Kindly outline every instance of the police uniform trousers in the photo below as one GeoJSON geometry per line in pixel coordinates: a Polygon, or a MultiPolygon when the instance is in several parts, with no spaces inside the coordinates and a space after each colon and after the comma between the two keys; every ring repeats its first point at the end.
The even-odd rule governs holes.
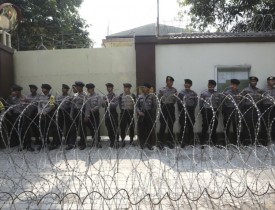
{"type": "Polygon", "coordinates": [[[116,110],[117,109],[110,109],[108,112],[106,109],[105,118],[105,124],[107,128],[108,134],[111,144],[113,144],[119,140],[118,133],[118,114],[116,110]]]}
{"type": "Polygon", "coordinates": [[[219,114],[214,108],[215,113],[215,117],[212,108],[202,108],[201,112],[202,116],[202,129],[201,144],[203,144],[207,143],[208,139],[207,132],[208,134],[208,129],[209,131],[210,139],[215,146],[216,144],[217,138],[216,131],[218,123],[218,114],[219,114]]]}
{"type": "Polygon", "coordinates": [[[275,141],[275,106],[271,104],[262,104],[261,107],[262,118],[261,125],[261,131],[263,140],[262,144],[267,145],[271,141],[275,141]]]}
{"type": "Polygon", "coordinates": [[[239,117],[238,110],[234,107],[223,107],[222,113],[223,115],[223,121],[225,137],[225,144],[230,144],[228,143],[235,144],[235,146],[238,142],[238,132],[240,133],[240,128],[238,131],[239,126],[239,117]],[[230,128],[232,124],[233,130],[233,134],[231,139],[230,137],[230,128]]]}
{"type": "Polygon", "coordinates": [[[74,109],[73,108],[71,117],[72,122],[71,125],[68,130],[68,134],[69,140],[68,145],[76,146],[77,135],[79,132],[80,137],[79,146],[86,146],[86,126],[84,120],[84,110],[74,109]]]}
{"type": "Polygon", "coordinates": [[[30,146],[31,146],[31,142],[30,129],[28,126],[29,124],[29,120],[28,116],[24,114],[22,115],[21,115],[13,113],[12,114],[9,118],[8,116],[8,123],[7,123],[9,128],[10,136],[9,146],[12,147],[20,145],[26,148],[30,146]]]}
{"type": "Polygon", "coordinates": [[[58,114],[58,135],[61,142],[62,142],[62,137],[64,137],[64,142],[62,143],[67,145],[69,142],[69,132],[68,132],[70,127],[72,123],[72,121],[70,115],[70,109],[59,109],[58,114]]]}
{"type": "Polygon", "coordinates": [[[174,145],[175,144],[173,131],[173,127],[175,120],[175,108],[174,104],[161,104],[161,109],[160,124],[159,135],[159,139],[160,143],[164,144],[165,143],[165,139],[164,138],[165,134],[166,126],[168,126],[168,138],[166,143],[170,145],[174,145]]]}
{"type": "Polygon", "coordinates": [[[185,109],[179,110],[180,114],[179,115],[179,122],[181,127],[180,132],[180,140],[182,145],[185,145],[194,144],[194,132],[193,128],[195,121],[195,108],[193,107],[185,107],[185,109]]]}
{"type": "Polygon", "coordinates": [[[121,110],[120,117],[120,132],[122,140],[123,142],[124,140],[126,135],[126,131],[127,125],[130,131],[129,135],[131,140],[133,140],[134,136],[134,130],[135,126],[134,117],[134,110],[121,110]]]}
{"type": "Polygon", "coordinates": [[[99,111],[93,111],[95,112],[91,112],[89,118],[88,123],[87,121],[87,126],[90,131],[91,136],[92,138],[92,142],[93,144],[99,142],[100,142],[100,128],[99,123],[100,121],[99,116],[100,118],[99,111]]]}
{"type": "Polygon", "coordinates": [[[56,117],[55,113],[55,109],[54,109],[49,112],[49,113],[40,115],[40,131],[42,142],[41,146],[46,146],[50,144],[49,136],[50,138],[51,134],[53,138],[52,145],[56,145],[57,146],[61,144],[58,134],[58,126],[56,117]]]}
{"type": "Polygon", "coordinates": [[[140,147],[143,148],[147,145],[151,147],[155,145],[155,144],[153,140],[154,126],[155,119],[153,111],[149,110],[145,110],[147,111],[144,111],[144,116],[138,116],[138,136],[140,147]]]}
{"type": "Polygon", "coordinates": [[[39,128],[39,117],[37,108],[33,109],[30,115],[31,120],[30,123],[31,134],[34,138],[35,136],[36,143],[41,142],[40,138],[39,140],[40,135],[39,128]]]}
{"type": "Polygon", "coordinates": [[[252,105],[244,105],[242,109],[243,118],[242,121],[242,143],[245,145],[254,144],[256,140],[257,123],[259,119],[257,109],[252,105]]]}

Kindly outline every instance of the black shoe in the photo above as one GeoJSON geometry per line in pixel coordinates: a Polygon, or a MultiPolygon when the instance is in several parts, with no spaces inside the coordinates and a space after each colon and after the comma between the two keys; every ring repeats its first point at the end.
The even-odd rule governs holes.
{"type": "Polygon", "coordinates": [[[72,145],[67,145],[65,148],[65,150],[70,150],[74,148],[74,146],[72,145]]]}
{"type": "Polygon", "coordinates": [[[110,143],[110,147],[113,148],[114,148],[114,143],[110,143]]]}
{"type": "Polygon", "coordinates": [[[24,150],[26,148],[24,147],[20,147],[19,149],[18,147],[18,152],[20,152],[24,150]]]}
{"type": "Polygon", "coordinates": [[[57,149],[59,147],[56,145],[49,145],[48,149],[51,150],[57,149]]]}
{"type": "Polygon", "coordinates": [[[174,147],[175,147],[173,143],[167,143],[167,145],[170,149],[174,149],[174,147]]]}
{"type": "Polygon", "coordinates": [[[96,148],[102,148],[102,146],[100,142],[99,141],[96,145],[96,148]]]}
{"type": "Polygon", "coordinates": [[[32,152],[35,151],[33,147],[29,146],[25,149],[28,149],[26,150],[32,152]]]}
{"type": "Polygon", "coordinates": [[[39,151],[44,148],[44,145],[39,145],[37,149],[39,151]]]}
{"type": "Polygon", "coordinates": [[[135,141],[134,143],[133,139],[130,140],[130,145],[132,146],[136,146],[135,141]]]}
{"type": "Polygon", "coordinates": [[[159,144],[158,147],[160,150],[164,150],[165,149],[163,145],[161,144],[159,144]]]}
{"type": "Polygon", "coordinates": [[[80,151],[81,150],[84,150],[86,147],[86,145],[83,145],[79,146],[80,151]]]}
{"type": "Polygon", "coordinates": [[[148,144],[146,145],[149,150],[153,150],[153,147],[150,145],[148,144]]]}
{"type": "Polygon", "coordinates": [[[181,148],[185,148],[186,146],[186,144],[182,143],[181,146],[181,148]]]}
{"type": "Polygon", "coordinates": [[[125,140],[122,140],[121,145],[122,148],[126,146],[126,144],[125,140]]]}

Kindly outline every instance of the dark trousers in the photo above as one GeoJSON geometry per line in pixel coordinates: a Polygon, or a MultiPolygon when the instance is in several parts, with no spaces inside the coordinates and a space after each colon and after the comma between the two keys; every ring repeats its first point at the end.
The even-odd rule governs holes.
{"type": "Polygon", "coordinates": [[[99,111],[94,111],[96,112],[91,112],[89,117],[89,121],[87,122],[87,126],[90,131],[92,139],[93,144],[99,142],[100,140],[100,132],[99,121],[100,123],[99,115],[99,111]]]}
{"type": "Polygon", "coordinates": [[[165,135],[166,126],[168,126],[168,136],[167,143],[170,144],[175,144],[173,131],[173,127],[175,120],[175,108],[174,104],[162,104],[161,107],[160,125],[159,134],[159,140],[161,143],[165,143],[164,137],[165,135]]]}
{"type": "Polygon", "coordinates": [[[72,113],[72,123],[68,130],[69,144],[74,146],[76,145],[77,135],[79,131],[80,138],[79,145],[82,146],[86,146],[86,127],[84,121],[84,111],[78,110],[79,109],[74,109],[72,113]]]}
{"type": "Polygon", "coordinates": [[[30,127],[32,136],[36,138],[35,139],[36,141],[40,141],[39,139],[40,135],[39,128],[39,116],[37,112],[37,109],[36,109],[34,110],[33,110],[30,116],[30,125],[29,125],[30,127]]]}
{"type": "Polygon", "coordinates": [[[243,118],[242,123],[242,129],[243,127],[242,134],[242,139],[244,144],[246,145],[255,143],[256,139],[257,125],[257,123],[259,119],[257,109],[252,105],[244,105],[242,109],[243,118]]]}
{"type": "Polygon", "coordinates": [[[29,120],[28,116],[24,115],[25,114],[21,115],[12,113],[10,117],[8,117],[10,132],[10,138],[9,145],[12,147],[20,145],[24,147],[25,148],[31,146],[31,142],[30,129],[28,126],[29,124],[29,120]]]}
{"type": "Polygon", "coordinates": [[[262,143],[266,144],[271,141],[274,141],[275,139],[275,109],[274,105],[268,105],[264,104],[262,105],[261,106],[262,119],[261,122],[261,129],[262,137],[264,142],[262,143]]]}
{"type": "Polygon", "coordinates": [[[58,135],[58,126],[55,114],[54,115],[54,110],[53,110],[47,114],[41,114],[40,129],[40,133],[43,147],[49,144],[50,143],[49,138],[51,134],[53,138],[52,144],[57,146],[61,144],[61,142],[58,135]]]}
{"type": "Polygon", "coordinates": [[[131,140],[134,138],[134,130],[135,126],[134,117],[134,111],[132,110],[121,110],[120,117],[120,126],[121,136],[122,140],[124,140],[126,135],[126,131],[127,125],[130,131],[129,135],[131,140]]]}
{"type": "Polygon", "coordinates": [[[208,139],[207,134],[209,129],[209,131],[210,139],[215,146],[217,139],[216,131],[218,123],[218,112],[214,110],[215,112],[215,117],[213,111],[211,108],[202,108],[201,112],[202,116],[202,131],[201,144],[205,144],[206,143],[208,139]]]}
{"type": "Polygon", "coordinates": [[[179,122],[181,127],[180,132],[180,140],[182,143],[182,145],[186,145],[194,143],[194,132],[193,128],[195,121],[195,108],[193,107],[187,107],[184,109],[178,111],[180,111],[179,118],[179,122]]]}
{"type": "Polygon", "coordinates": [[[149,111],[145,111],[144,114],[144,116],[138,116],[138,135],[139,143],[142,148],[147,145],[152,146],[156,145],[155,144],[153,141],[154,125],[155,118],[153,112],[149,111]]]}
{"type": "Polygon", "coordinates": [[[117,110],[109,110],[111,111],[107,111],[105,117],[105,124],[107,128],[108,134],[111,144],[118,141],[118,115],[116,111],[117,110]]]}
{"type": "Polygon", "coordinates": [[[239,122],[239,116],[238,111],[236,108],[230,107],[223,107],[223,112],[222,110],[223,116],[223,121],[225,137],[225,141],[226,145],[228,143],[236,144],[238,139],[238,132],[240,133],[240,128],[238,131],[239,122]],[[233,139],[230,139],[230,128],[232,124],[233,130],[233,139]]]}
{"type": "Polygon", "coordinates": [[[63,135],[65,140],[64,143],[64,144],[68,144],[69,142],[69,131],[71,124],[72,126],[72,121],[70,115],[70,110],[64,110],[60,109],[58,112],[58,133],[59,139],[63,140],[62,139],[63,135]]]}

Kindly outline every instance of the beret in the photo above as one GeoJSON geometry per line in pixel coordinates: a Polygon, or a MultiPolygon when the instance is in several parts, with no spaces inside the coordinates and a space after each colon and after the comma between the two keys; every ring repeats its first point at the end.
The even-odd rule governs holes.
{"type": "Polygon", "coordinates": [[[126,87],[131,88],[133,86],[129,83],[123,83],[123,86],[126,87]]]}
{"type": "Polygon", "coordinates": [[[166,78],[166,82],[167,80],[171,80],[174,81],[174,78],[171,76],[167,76],[166,78]]]}
{"type": "Polygon", "coordinates": [[[86,86],[85,85],[83,82],[79,81],[75,81],[75,86],[82,87],[86,86]]]}
{"type": "Polygon", "coordinates": [[[13,86],[12,84],[11,90],[14,91],[21,91],[23,88],[21,86],[14,84],[13,86]]]}
{"type": "Polygon", "coordinates": [[[50,90],[52,87],[48,84],[43,84],[42,83],[41,88],[44,89],[50,90]]]}
{"type": "Polygon", "coordinates": [[[62,88],[65,89],[69,90],[71,88],[66,84],[62,84],[62,88]]]}
{"type": "Polygon", "coordinates": [[[237,79],[231,79],[231,84],[234,84],[239,85],[240,83],[241,82],[237,79]]]}
{"type": "Polygon", "coordinates": [[[92,83],[88,83],[88,85],[87,83],[85,87],[88,89],[95,88],[95,85],[92,83]]]}
{"type": "Polygon", "coordinates": [[[32,84],[31,85],[30,83],[29,88],[33,88],[37,90],[38,88],[36,85],[32,84]]]}

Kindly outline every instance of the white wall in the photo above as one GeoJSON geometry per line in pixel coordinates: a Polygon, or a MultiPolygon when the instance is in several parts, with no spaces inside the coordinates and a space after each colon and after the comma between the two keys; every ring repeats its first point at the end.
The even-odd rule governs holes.
{"type": "Polygon", "coordinates": [[[26,51],[22,51],[14,53],[14,59],[15,79],[16,83],[22,85],[24,89],[22,93],[28,93],[29,91],[28,84],[36,84],[39,88],[42,83],[48,83],[53,87],[52,91],[54,94],[61,91],[61,84],[64,83],[71,85],[77,80],[83,81],[85,83],[94,83],[97,89],[101,91],[106,92],[105,84],[108,82],[112,82],[117,90],[118,93],[122,91],[123,87],[122,82],[131,82],[135,88],[136,82],[136,70],[135,51],[134,47],[123,47],[119,48],[108,48],[86,49],[58,50],[26,51]]]}
{"type": "MultiPolygon", "coordinates": [[[[252,75],[259,77],[258,87],[263,88],[266,83],[266,78],[271,75],[275,76],[275,43],[222,43],[220,44],[192,44],[170,45],[156,45],[156,88],[158,89],[163,86],[165,86],[165,79],[167,75],[173,76],[175,79],[174,86],[179,91],[183,89],[184,79],[191,79],[193,82],[193,88],[198,94],[202,91],[207,88],[208,79],[217,79],[215,74],[216,66],[227,66],[250,65],[251,69],[250,75],[252,75]]],[[[200,125],[196,125],[196,130],[200,130],[200,125]]]]}

